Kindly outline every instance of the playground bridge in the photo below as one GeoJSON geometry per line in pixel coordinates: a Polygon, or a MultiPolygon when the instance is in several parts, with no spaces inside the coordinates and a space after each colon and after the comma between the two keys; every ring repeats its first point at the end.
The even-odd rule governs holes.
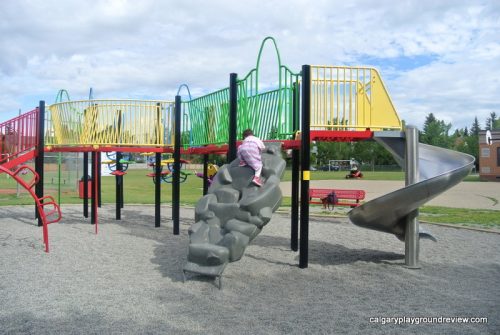
{"type": "MultiPolygon", "coordinates": [[[[52,150],[83,147],[99,148],[105,150],[120,148],[124,151],[135,151],[141,147],[146,151],[171,150],[174,144],[175,132],[174,101],[159,101],[98,99],[60,102],[50,106],[46,119],[45,143],[52,150]]],[[[401,122],[377,70],[365,67],[311,66],[310,93],[310,120],[311,140],[337,140],[340,135],[354,141],[358,132],[401,129],[401,122]]],[[[299,130],[299,88],[302,83],[301,74],[294,74],[285,67],[280,65],[281,88],[259,94],[257,69],[252,70],[247,76],[237,82],[236,92],[237,118],[237,134],[248,128],[254,129],[255,134],[265,140],[293,140],[295,132],[299,130]]],[[[229,87],[198,98],[181,102],[181,136],[184,149],[226,145],[229,141],[229,120],[231,97],[229,87]]]]}

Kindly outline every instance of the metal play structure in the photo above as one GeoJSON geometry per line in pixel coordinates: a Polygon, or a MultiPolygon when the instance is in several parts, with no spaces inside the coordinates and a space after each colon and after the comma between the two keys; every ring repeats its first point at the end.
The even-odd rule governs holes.
{"type": "MultiPolygon", "coordinates": [[[[378,71],[372,67],[313,65],[304,65],[296,73],[283,64],[275,40],[268,36],[262,42],[255,67],[241,78],[233,72],[229,77],[229,86],[203,96],[183,101],[178,94],[173,101],[159,100],[94,99],[70,101],[61,99],[46,109],[42,101],[39,108],[16,119],[0,124],[0,163],[4,170],[17,169],[20,164],[33,157],[39,162],[35,171],[43,179],[43,152],[84,152],[84,161],[91,154],[93,183],[92,202],[92,222],[97,224],[97,209],[99,198],[99,170],[101,152],[116,152],[116,169],[121,170],[119,153],[153,153],[156,158],[154,174],[157,181],[161,180],[161,154],[173,153],[172,176],[172,213],[175,234],[179,234],[179,195],[181,154],[197,154],[204,156],[204,175],[207,176],[208,154],[226,153],[228,163],[236,160],[237,134],[250,127],[258,137],[269,143],[276,142],[284,149],[292,149],[292,187],[291,250],[300,250],[299,265],[302,269],[308,266],[309,212],[308,195],[310,175],[310,141],[349,141],[375,140],[383,144],[405,168],[407,187],[354,208],[348,216],[355,225],[390,233],[406,242],[406,266],[418,267],[418,242],[420,235],[417,218],[419,206],[462,180],[472,168],[474,159],[468,155],[439,148],[418,144],[416,128],[403,126],[378,71]],[[261,56],[266,45],[271,46],[278,60],[278,79],[275,90],[262,91],[259,86],[261,56]]],[[[155,182],[155,226],[160,226],[160,182],[155,182]]],[[[119,201],[119,184],[123,185],[123,176],[117,176],[117,220],[123,203],[119,201]]],[[[214,194],[209,188],[205,177],[204,194],[214,194]]],[[[219,229],[225,229],[227,222],[219,217],[219,229]]],[[[228,178],[219,172],[215,178],[215,184],[219,185],[216,178],[228,178]]],[[[38,199],[43,199],[43,189],[36,194],[38,199]]],[[[196,268],[210,265],[201,262],[196,268]]],[[[83,171],[84,178],[90,173],[83,171]]]]}

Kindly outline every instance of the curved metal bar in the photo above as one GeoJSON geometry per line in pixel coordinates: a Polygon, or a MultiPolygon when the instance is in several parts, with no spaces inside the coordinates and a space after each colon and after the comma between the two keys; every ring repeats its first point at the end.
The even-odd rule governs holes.
{"type": "Polygon", "coordinates": [[[54,103],[60,103],[64,101],[64,94],[66,97],[66,101],[70,101],[70,97],[68,91],[64,89],[60,89],[57,94],[54,103]]]}
{"type": "Polygon", "coordinates": [[[270,36],[267,36],[262,42],[259,51],[257,59],[256,68],[256,77],[255,75],[256,84],[255,82],[256,88],[256,93],[258,93],[258,89],[259,67],[263,49],[267,41],[271,41],[274,45],[278,61],[278,74],[279,88],[281,88],[281,59],[278,47],[276,42],[274,38],[270,36]]]}
{"type": "Polygon", "coordinates": [[[179,87],[176,95],[180,95],[180,92],[183,87],[185,87],[188,93],[189,99],[190,102],[192,100],[192,96],[191,95],[190,90],[187,84],[181,84],[179,87]]]}

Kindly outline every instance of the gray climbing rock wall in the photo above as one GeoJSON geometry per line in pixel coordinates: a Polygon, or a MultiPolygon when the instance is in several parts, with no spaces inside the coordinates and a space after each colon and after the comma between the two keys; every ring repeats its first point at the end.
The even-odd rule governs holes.
{"type": "Polygon", "coordinates": [[[285,169],[286,164],[281,155],[281,145],[277,143],[266,144],[266,148],[262,155],[263,166],[262,177],[263,184],[260,188],[250,183],[255,173],[250,167],[240,167],[237,159],[219,169],[207,194],[200,199],[195,208],[195,222],[189,230],[190,243],[188,253],[188,261],[183,270],[187,271],[216,276],[220,275],[228,262],[238,261],[243,255],[247,245],[255,238],[270,220],[273,212],[277,210],[281,204],[282,196],[279,184],[285,169]]]}

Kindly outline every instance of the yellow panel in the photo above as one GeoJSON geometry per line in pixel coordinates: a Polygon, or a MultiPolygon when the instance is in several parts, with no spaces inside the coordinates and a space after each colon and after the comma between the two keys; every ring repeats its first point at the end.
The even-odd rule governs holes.
{"type": "Polygon", "coordinates": [[[373,96],[375,111],[372,115],[371,122],[375,125],[380,125],[385,126],[388,128],[394,128],[401,129],[402,125],[398,115],[392,102],[386,90],[378,71],[373,70],[372,84],[373,96]]]}
{"type": "Polygon", "coordinates": [[[173,102],[163,101],[123,100],[108,100],[102,99],[98,100],[71,101],[59,103],[49,106],[49,114],[47,127],[50,131],[47,136],[47,143],[52,145],[65,146],[79,146],[83,145],[98,146],[138,146],[169,147],[173,146],[174,131],[173,122],[173,116],[174,106],[173,102]]]}
{"type": "Polygon", "coordinates": [[[393,129],[401,129],[402,125],[391,100],[376,69],[365,67],[323,66],[311,66],[311,129],[316,130],[363,130],[368,128],[372,130],[393,129]]]}

